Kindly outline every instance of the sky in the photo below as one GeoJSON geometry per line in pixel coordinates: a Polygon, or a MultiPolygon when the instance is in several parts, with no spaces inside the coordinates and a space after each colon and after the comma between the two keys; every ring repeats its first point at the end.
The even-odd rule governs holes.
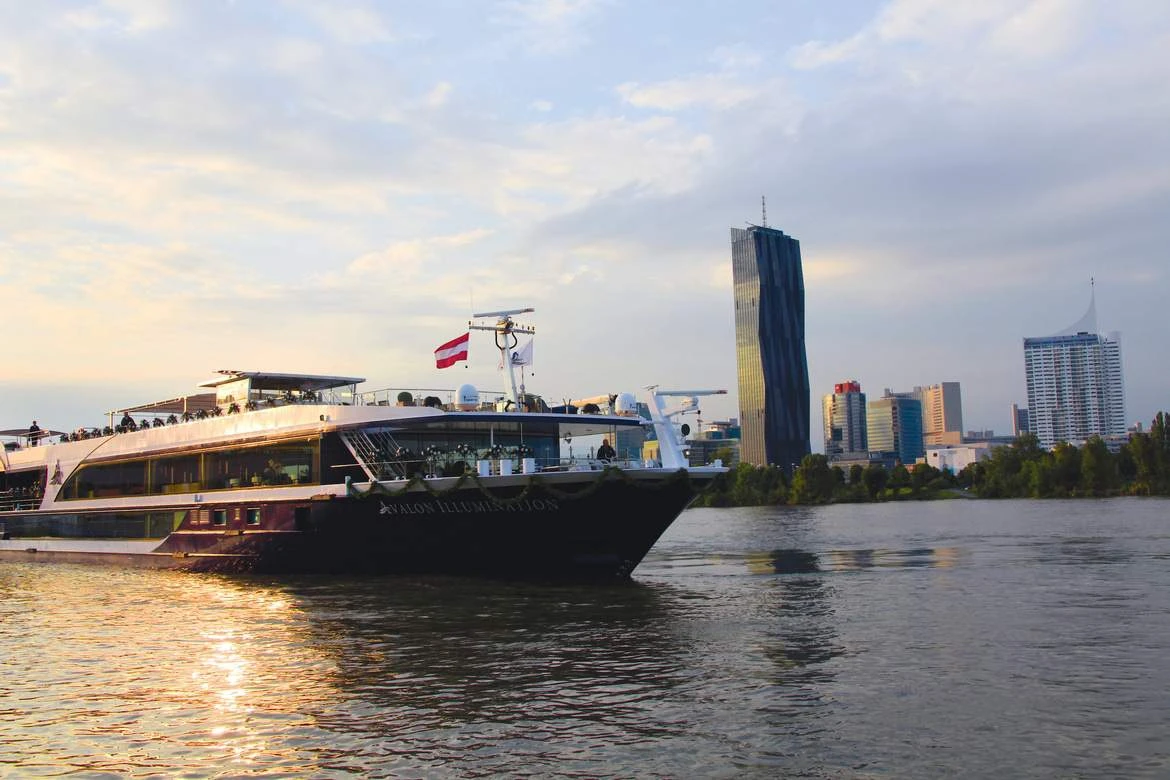
{"type": "Polygon", "coordinates": [[[814,448],[820,450],[820,397],[842,380],[858,379],[869,396],[945,381],[961,381],[965,428],[1008,432],[1010,403],[1026,404],[1022,339],[1055,334],[1082,317],[1094,289],[1100,330],[1121,332],[1128,419],[1141,422],[1170,407],[1165,314],[1170,233],[1170,4],[1160,0],[837,0],[496,0],[416,3],[211,0],[0,0],[0,286],[4,292],[0,427],[100,425],[109,409],[183,395],[221,368],[361,376],[373,388],[504,388],[490,334],[473,334],[470,363],[437,371],[432,350],[462,332],[474,311],[534,307],[524,320],[538,329],[528,388],[553,400],[662,387],[728,389],[701,405],[707,421],[738,415],[729,229],[763,221],[801,240],[814,448]]]}

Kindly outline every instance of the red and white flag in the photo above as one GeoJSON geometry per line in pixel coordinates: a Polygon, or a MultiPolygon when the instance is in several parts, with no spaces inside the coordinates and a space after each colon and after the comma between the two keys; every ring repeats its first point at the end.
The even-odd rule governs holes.
{"type": "Polygon", "coordinates": [[[441,369],[452,366],[457,362],[467,360],[468,356],[469,332],[439,346],[435,351],[436,367],[441,369]]]}

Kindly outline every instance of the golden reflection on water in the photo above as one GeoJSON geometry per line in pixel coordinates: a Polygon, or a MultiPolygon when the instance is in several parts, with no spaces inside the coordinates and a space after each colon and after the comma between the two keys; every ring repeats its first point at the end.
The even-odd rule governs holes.
{"type": "Polygon", "coordinates": [[[189,686],[178,694],[191,708],[212,704],[206,716],[209,757],[225,758],[239,768],[270,760],[273,750],[266,728],[271,716],[306,718],[305,713],[324,705],[330,697],[335,663],[315,647],[306,624],[306,614],[278,587],[249,581],[205,580],[188,597],[200,605],[196,649],[198,664],[189,674],[189,686]],[[297,685],[286,684],[297,679],[297,685]]]}
{"type": "Polygon", "coordinates": [[[290,727],[312,726],[313,714],[335,697],[336,662],[312,640],[306,613],[280,585],[174,572],[116,571],[100,567],[38,566],[32,572],[9,566],[0,571],[0,635],[5,647],[5,674],[0,679],[4,709],[17,729],[0,728],[0,756],[17,747],[29,760],[10,769],[18,774],[37,766],[61,771],[102,772],[120,776],[167,768],[178,758],[198,776],[210,776],[226,763],[245,773],[258,766],[278,766],[294,774],[312,774],[316,762],[272,736],[290,727]],[[27,575],[35,576],[36,604],[5,598],[28,590],[27,575]]]}
{"type": "Polygon", "coordinates": [[[802,550],[776,550],[766,553],[752,553],[745,556],[747,568],[754,574],[803,574],[839,571],[859,571],[878,568],[899,569],[926,568],[950,568],[960,564],[964,555],[963,550],[956,547],[929,547],[931,548],[830,550],[816,553],[802,550]]]}

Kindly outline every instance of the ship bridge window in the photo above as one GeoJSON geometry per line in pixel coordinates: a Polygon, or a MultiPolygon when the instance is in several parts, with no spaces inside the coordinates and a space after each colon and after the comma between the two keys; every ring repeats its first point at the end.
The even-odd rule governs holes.
{"type": "Polygon", "coordinates": [[[505,457],[519,459],[532,456],[541,466],[552,465],[559,460],[559,445],[555,430],[526,429],[502,430],[486,425],[458,430],[408,430],[385,433],[375,430],[366,430],[368,437],[375,447],[377,464],[383,467],[383,476],[395,475],[400,476],[420,471],[448,476],[457,476],[473,469],[476,460],[505,457]]]}

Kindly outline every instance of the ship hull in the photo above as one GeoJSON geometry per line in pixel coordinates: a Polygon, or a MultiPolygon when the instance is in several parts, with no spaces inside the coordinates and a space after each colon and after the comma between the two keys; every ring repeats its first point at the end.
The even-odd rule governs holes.
{"type": "Polygon", "coordinates": [[[508,480],[488,488],[482,480],[467,480],[439,489],[430,484],[373,483],[297,501],[272,500],[262,510],[271,521],[253,529],[236,520],[239,507],[252,506],[257,502],[225,503],[225,527],[206,527],[195,510],[173,532],[158,540],[115,540],[21,534],[21,528],[35,528],[36,512],[5,519],[9,539],[0,541],[0,559],[89,562],[224,572],[339,574],[433,574],[519,579],[624,580],[713,475],[672,472],[629,474],[615,470],[550,479],[508,480]]]}

